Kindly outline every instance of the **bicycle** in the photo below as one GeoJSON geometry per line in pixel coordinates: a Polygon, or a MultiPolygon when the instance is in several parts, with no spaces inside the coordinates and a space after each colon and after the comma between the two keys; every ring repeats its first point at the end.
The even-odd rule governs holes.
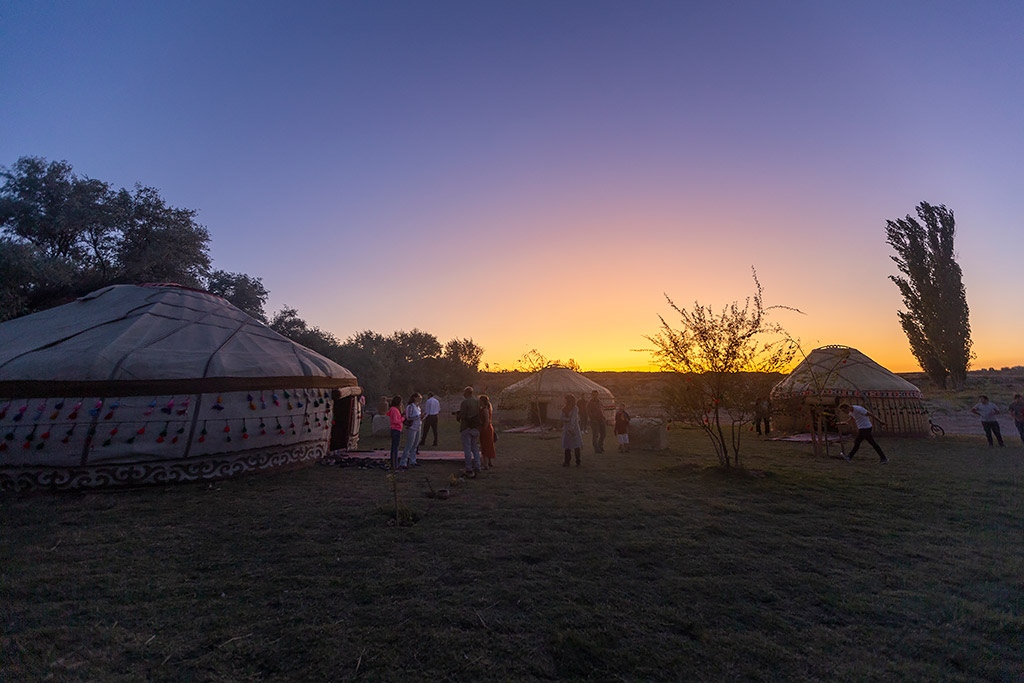
{"type": "Polygon", "coordinates": [[[933,422],[929,419],[930,430],[934,436],[943,436],[945,433],[944,429],[939,425],[933,422]]]}

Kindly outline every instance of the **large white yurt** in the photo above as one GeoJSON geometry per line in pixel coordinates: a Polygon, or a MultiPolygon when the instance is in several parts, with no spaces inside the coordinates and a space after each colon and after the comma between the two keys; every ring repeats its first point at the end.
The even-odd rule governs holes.
{"type": "Polygon", "coordinates": [[[361,391],[351,371],[284,337],[216,295],[172,285],[111,285],[68,304],[0,324],[0,490],[67,489],[205,480],[311,464],[331,449],[357,446],[361,391]]]}
{"type": "Polygon", "coordinates": [[[833,408],[844,402],[861,404],[887,423],[875,425],[874,433],[910,436],[925,436],[929,434],[928,414],[922,399],[922,393],[916,386],[885,368],[857,350],[847,346],[831,345],[815,349],[784,379],[773,388],[771,395],[776,424],[782,429],[802,427],[798,423],[799,406],[810,405],[833,408]]]}
{"type": "Polygon", "coordinates": [[[567,367],[561,366],[549,366],[505,388],[499,395],[499,407],[505,409],[525,408],[529,410],[530,414],[539,417],[540,421],[558,418],[566,394],[572,394],[578,399],[584,394],[589,400],[593,391],[597,391],[607,420],[613,418],[615,409],[615,398],[610,390],[567,367]]]}

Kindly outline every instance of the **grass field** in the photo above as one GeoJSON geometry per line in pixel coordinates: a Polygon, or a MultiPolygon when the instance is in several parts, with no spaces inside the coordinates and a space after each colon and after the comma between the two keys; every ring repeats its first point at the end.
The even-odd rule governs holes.
{"type": "MultiPolygon", "coordinates": [[[[383,470],[320,466],[296,472],[222,482],[86,495],[0,500],[0,678],[6,680],[465,680],[1024,680],[1024,448],[988,449],[981,436],[917,440],[883,439],[892,463],[881,467],[870,450],[852,464],[812,457],[808,445],[749,440],[745,457],[751,476],[726,475],[713,468],[709,447],[697,432],[672,430],[670,451],[593,455],[585,448],[583,468],[561,468],[558,439],[526,435],[502,435],[497,469],[454,487],[449,501],[426,499],[426,476],[439,488],[459,465],[427,464],[399,476],[400,501],[417,514],[412,526],[389,526],[390,485],[383,470]]],[[[448,423],[442,445],[455,448],[456,436],[448,423]]]]}

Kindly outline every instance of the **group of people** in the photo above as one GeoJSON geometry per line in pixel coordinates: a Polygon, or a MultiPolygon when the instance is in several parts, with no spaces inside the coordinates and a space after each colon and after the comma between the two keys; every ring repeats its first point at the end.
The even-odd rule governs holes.
{"type": "MultiPolygon", "coordinates": [[[[588,423],[592,434],[592,442],[595,454],[603,453],[606,428],[604,410],[596,389],[588,402],[583,395],[579,401],[571,394],[566,394],[561,414],[563,426],[562,445],[564,456],[563,467],[570,467],[574,455],[577,466],[581,466],[581,452],[583,441],[582,433],[588,423]]],[[[628,426],[631,419],[623,404],[619,404],[615,417],[614,431],[619,445],[619,452],[628,452],[629,448],[628,426]]]]}
{"type": "MultiPolygon", "coordinates": [[[[995,403],[991,402],[987,395],[979,395],[979,402],[972,407],[971,412],[980,417],[982,426],[988,443],[991,448],[994,444],[993,436],[1000,447],[1005,446],[1001,433],[1000,426],[996,418],[1001,412],[995,403]]],[[[1021,439],[1024,444],[1024,400],[1019,393],[1014,395],[1013,400],[1009,405],[1008,411],[1013,419],[1021,439]]]]}
{"type": "MultiPolygon", "coordinates": [[[[839,454],[849,463],[858,450],[862,442],[866,442],[873,447],[880,459],[881,464],[888,464],[888,458],[872,436],[873,420],[883,425],[887,423],[862,406],[843,403],[839,407],[856,426],[858,431],[852,448],[849,454],[843,453],[839,454]]],[[[972,413],[979,416],[989,447],[994,447],[994,440],[1001,447],[1005,446],[997,418],[1001,412],[997,405],[989,400],[988,395],[979,395],[979,402],[970,409],[972,413]]],[[[1020,393],[1014,395],[1013,400],[1008,407],[1008,411],[1013,419],[1021,439],[1024,444],[1024,399],[1020,393]]]]}
{"type": "MultiPolygon", "coordinates": [[[[392,470],[406,470],[410,467],[418,466],[417,455],[425,444],[428,434],[433,433],[432,447],[438,446],[438,422],[441,406],[439,399],[430,391],[424,406],[420,407],[422,395],[415,391],[404,404],[399,394],[391,398],[387,412],[389,420],[391,442],[390,451],[390,462],[392,470]],[[399,453],[403,432],[405,436],[405,444],[399,453]]],[[[456,415],[459,423],[467,476],[476,477],[483,467],[492,468],[496,457],[496,436],[493,426],[493,407],[487,395],[474,396],[473,387],[465,387],[464,398],[456,415]]]]}
{"type": "Polygon", "coordinates": [[[467,477],[474,478],[479,475],[483,467],[491,468],[496,458],[496,433],[493,426],[493,407],[488,396],[482,394],[478,397],[474,396],[474,389],[468,385],[463,392],[464,398],[455,414],[459,421],[461,439],[464,455],[465,473],[467,477]]]}
{"type": "MultiPolygon", "coordinates": [[[[441,407],[439,399],[429,392],[424,408],[420,408],[421,394],[414,392],[404,406],[400,395],[392,397],[388,411],[391,434],[391,468],[402,470],[418,465],[416,457],[432,429],[434,448],[438,441],[438,419],[441,407]],[[406,443],[399,457],[399,450],[403,431],[406,435],[406,443]]],[[[466,477],[477,477],[484,468],[492,468],[496,457],[496,434],[493,424],[493,407],[487,395],[474,396],[474,388],[467,386],[462,393],[464,397],[455,415],[459,422],[461,442],[463,447],[466,477]]],[[[573,459],[580,467],[584,432],[590,428],[595,455],[603,453],[606,430],[604,410],[597,391],[593,391],[589,400],[582,394],[579,400],[572,394],[566,394],[561,412],[562,428],[563,467],[569,467],[573,459]]],[[[888,464],[888,458],[872,435],[873,423],[886,424],[883,420],[862,406],[843,403],[838,408],[856,428],[857,432],[851,450],[840,454],[848,463],[856,455],[862,443],[866,442],[877,452],[880,464],[888,464]]],[[[970,411],[979,416],[990,447],[994,445],[993,437],[1000,447],[1005,445],[996,416],[1002,412],[985,394],[970,411]]],[[[629,426],[631,418],[621,402],[615,411],[614,428],[619,452],[629,452],[629,426]]],[[[1016,393],[1008,410],[1024,443],[1024,398],[1016,393]]],[[[768,419],[766,414],[758,417],[764,421],[764,433],[768,433],[768,419]]]]}
{"type": "Polygon", "coordinates": [[[396,395],[391,399],[387,413],[389,420],[391,441],[390,462],[392,469],[406,469],[411,466],[418,466],[416,455],[425,443],[428,434],[433,430],[433,446],[437,447],[438,433],[438,418],[440,411],[440,401],[430,391],[422,410],[419,406],[423,396],[418,392],[414,392],[404,406],[400,396],[396,395]],[[406,442],[400,457],[399,450],[403,431],[406,435],[406,442]]]}

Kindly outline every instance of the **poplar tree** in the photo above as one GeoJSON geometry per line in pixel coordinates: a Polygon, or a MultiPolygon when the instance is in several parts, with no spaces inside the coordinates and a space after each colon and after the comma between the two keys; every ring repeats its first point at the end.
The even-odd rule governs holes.
{"type": "Polygon", "coordinates": [[[968,369],[973,357],[968,308],[961,270],[954,251],[955,221],[953,213],[943,205],[935,206],[922,201],[916,208],[918,219],[908,214],[904,219],[886,221],[887,242],[897,252],[892,258],[903,276],[891,275],[891,279],[900,290],[906,310],[898,312],[901,325],[907,336],[911,350],[922,369],[939,388],[946,388],[947,378],[955,389],[963,389],[968,369]]]}

